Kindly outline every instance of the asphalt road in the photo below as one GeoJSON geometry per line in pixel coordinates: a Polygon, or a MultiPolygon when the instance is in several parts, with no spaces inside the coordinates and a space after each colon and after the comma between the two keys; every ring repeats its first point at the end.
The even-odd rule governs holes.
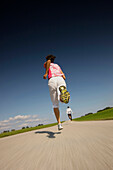
{"type": "Polygon", "coordinates": [[[113,170],[113,121],[101,121],[79,122],[67,122],[63,123],[64,130],[58,131],[56,126],[48,128],[38,130],[12,136],[0,139],[0,170],[113,170]]]}

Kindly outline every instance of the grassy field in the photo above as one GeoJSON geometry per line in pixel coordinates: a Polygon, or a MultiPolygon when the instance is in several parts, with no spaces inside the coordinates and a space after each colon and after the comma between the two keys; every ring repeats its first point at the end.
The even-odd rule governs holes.
{"type": "Polygon", "coordinates": [[[44,128],[53,126],[57,125],[57,123],[53,123],[53,124],[44,125],[35,127],[27,128],[13,131],[9,132],[2,133],[0,134],[0,138],[9,136],[14,135],[21,133],[27,132],[30,131],[44,128]]]}
{"type": "Polygon", "coordinates": [[[104,110],[96,113],[84,116],[81,116],[83,117],[72,119],[75,121],[87,121],[100,120],[113,120],[113,108],[105,110],[104,110]]]}

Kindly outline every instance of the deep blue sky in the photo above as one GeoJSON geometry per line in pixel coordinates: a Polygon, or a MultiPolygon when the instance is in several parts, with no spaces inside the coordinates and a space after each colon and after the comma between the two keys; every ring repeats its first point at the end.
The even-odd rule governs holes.
{"type": "MultiPolygon", "coordinates": [[[[74,113],[73,117],[77,117],[83,115],[88,112],[94,112],[107,106],[113,106],[113,9],[113,1],[104,1],[100,2],[92,1],[71,3],[71,1],[67,2],[50,1],[46,2],[39,1],[37,2],[28,2],[24,1],[20,2],[13,1],[9,2],[5,1],[0,8],[0,88],[0,124],[1,130],[13,128],[11,127],[18,128],[22,125],[36,125],[39,123],[44,123],[55,122],[56,120],[52,111],[52,105],[50,99],[49,92],[47,84],[47,80],[43,80],[43,75],[45,71],[42,64],[45,62],[45,56],[52,54],[56,56],[56,60],[55,62],[59,64],[66,75],[66,83],[71,95],[71,99],[69,105],[72,109],[74,113]],[[34,120],[34,124],[29,124],[30,120],[34,120]],[[38,118],[36,123],[34,117],[38,118]],[[22,117],[18,117],[19,114],[22,117]]],[[[65,112],[67,105],[61,103],[60,107],[62,120],[66,120],[67,116],[65,112]]]]}

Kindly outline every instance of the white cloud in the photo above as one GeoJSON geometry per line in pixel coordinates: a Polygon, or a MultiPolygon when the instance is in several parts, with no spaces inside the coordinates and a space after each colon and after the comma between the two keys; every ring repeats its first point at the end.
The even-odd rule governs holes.
{"type": "Polygon", "coordinates": [[[5,123],[9,122],[9,120],[4,120],[1,122],[5,123]]]}
{"type": "Polygon", "coordinates": [[[12,118],[11,116],[9,119],[10,121],[15,120],[23,120],[27,119],[31,117],[30,115],[18,115],[12,118]]]}
{"type": "Polygon", "coordinates": [[[37,122],[41,120],[39,119],[29,119],[24,122],[37,122]]]}
{"type": "Polygon", "coordinates": [[[26,123],[24,123],[20,125],[17,127],[22,127],[20,128],[25,127],[29,125],[26,123]]]}
{"type": "Polygon", "coordinates": [[[20,123],[21,121],[25,120],[25,122],[35,122],[41,120],[37,118],[37,115],[18,115],[14,117],[10,117],[8,120],[3,120],[3,121],[0,121],[0,126],[3,126],[10,123],[11,124],[12,121],[17,121],[15,123],[20,123]],[[31,118],[31,119],[30,119],[31,118]],[[37,118],[37,119],[36,118],[37,118]]]}
{"type": "Polygon", "coordinates": [[[37,118],[39,116],[37,115],[33,115],[32,118],[37,118]]]}
{"type": "Polygon", "coordinates": [[[10,117],[9,120],[10,121],[14,120],[14,118],[10,117]]]}
{"type": "Polygon", "coordinates": [[[11,128],[10,126],[2,126],[4,127],[0,127],[0,131],[5,130],[7,130],[11,128]]]}
{"type": "Polygon", "coordinates": [[[4,128],[8,126],[9,128],[9,125],[13,125],[21,122],[24,120],[26,120],[30,118],[32,116],[28,115],[18,115],[14,117],[11,117],[7,120],[0,121],[0,128],[4,127],[2,128],[4,128]]]}
{"type": "Polygon", "coordinates": [[[37,124],[38,124],[38,122],[44,123],[44,120],[43,119],[39,119],[38,116],[39,115],[17,115],[14,117],[10,117],[10,118],[6,120],[0,121],[0,132],[3,132],[1,131],[8,129],[9,127],[9,130],[13,129],[17,129],[21,127],[22,129],[22,127],[31,126],[33,127],[34,126],[37,124]]]}
{"type": "Polygon", "coordinates": [[[4,127],[8,125],[2,122],[0,122],[0,127],[4,127]]]}
{"type": "Polygon", "coordinates": [[[17,124],[23,122],[20,120],[18,120],[14,123],[17,124]]]}
{"type": "Polygon", "coordinates": [[[11,125],[11,122],[10,124],[8,120],[3,120],[5,121],[0,121],[0,127],[3,127],[11,125]]]}

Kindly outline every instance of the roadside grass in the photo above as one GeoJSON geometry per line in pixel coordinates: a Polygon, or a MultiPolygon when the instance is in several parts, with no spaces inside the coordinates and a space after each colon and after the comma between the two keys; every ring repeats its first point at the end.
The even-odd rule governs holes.
{"type": "MultiPolygon", "coordinates": [[[[9,136],[18,134],[23,133],[30,131],[31,131],[44,128],[51,127],[57,125],[57,123],[51,123],[53,124],[49,124],[40,126],[27,128],[13,131],[2,133],[0,134],[0,138],[9,136]]],[[[62,124],[64,122],[63,120],[62,124]]]]}
{"type": "Polygon", "coordinates": [[[105,110],[92,114],[88,115],[86,115],[78,118],[72,119],[75,121],[87,121],[100,120],[113,120],[113,108],[105,110]]]}

